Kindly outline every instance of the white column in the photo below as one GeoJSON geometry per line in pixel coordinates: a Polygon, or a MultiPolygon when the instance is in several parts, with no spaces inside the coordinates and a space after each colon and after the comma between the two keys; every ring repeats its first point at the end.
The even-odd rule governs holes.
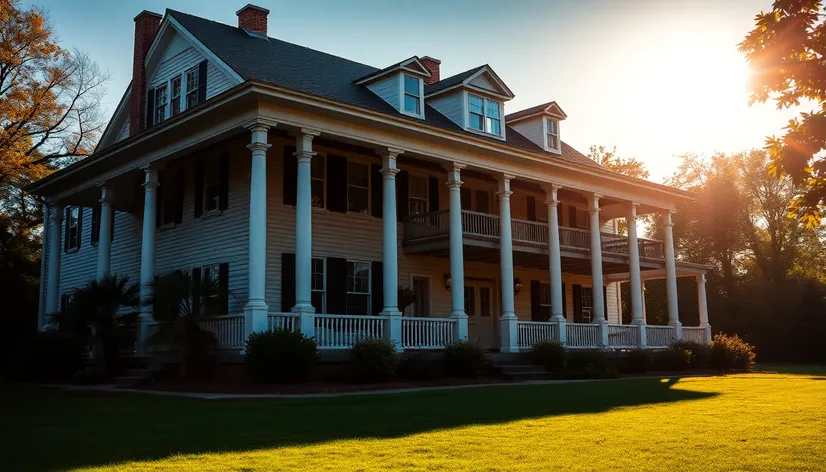
{"type": "Polygon", "coordinates": [[[638,325],[639,335],[639,346],[643,349],[646,345],[646,339],[643,302],[642,297],[642,285],[639,254],[639,245],[637,231],[637,208],[638,204],[631,201],[628,205],[628,211],[627,215],[629,263],[630,281],[629,280],[632,317],[631,324],[638,325]]]}
{"type": "Polygon", "coordinates": [[[152,295],[152,289],[149,284],[153,282],[155,276],[156,230],[156,205],[158,182],[158,169],[149,166],[144,168],[145,174],[145,182],[143,186],[145,190],[142,232],[140,283],[140,297],[142,301],[138,326],[136,349],[138,353],[144,353],[144,346],[148,333],[148,324],[152,319],[152,306],[150,302],[152,295]]]}
{"type": "Polygon", "coordinates": [[[101,206],[100,213],[100,227],[98,243],[97,274],[97,279],[100,280],[110,273],[110,266],[113,220],[114,216],[112,206],[113,190],[111,186],[107,185],[101,185],[101,196],[99,201],[101,206]]]}
{"type": "Polygon", "coordinates": [[[558,213],[558,190],[562,187],[554,185],[549,185],[544,188],[546,195],[546,202],[548,213],[548,219],[549,229],[548,231],[549,255],[550,294],[551,298],[551,321],[557,322],[559,327],[559,341],[564,344],[567,340],[566,331],[566,321],[563,315],[562,271],[561,264],[560,236],[559,232],[558,213]]]}
{"type": "Polygon", "coordinates": [[[314,336],[314,316],[315,310],[311,302],[312,231],[311,180],[311,160],[314,155],[312,144],[314,137],[321,135],[319,131],[303,128],[296,137],[297,181],[296,220],[296,259],[295,263],[296,279],[296,304],[291,311],[300,314],[300,329],[307,336],[314,336]]]}
{"type": "Polygon", "coordinates": [[[595,193],[588,196],[591,252],[592,288],[593,311],[595,320],[593,321],[601,325],[602,341],[602,345],[606,347],[608,343],[607,336],[607,322],[605,318],[604,282],[602,266],[601,245],[601,237],[599,213],[600,209],[599,202],[601,195],[595,193]]]}
{"type": "Polygon", "coordinates": [[[679,340],[682,339],[682,326],[679,320],[677,292],[677,284],[675,254],[673,238],[673,232],[672,211],[668,211],[663,214],[664,238],[665,259],[666,273],[666,289],[669,324],[674,327],[675,339],[679,340]]]}
{"type": "Polygon", "coordinates": [[[402,330],[401,313],[398,308],[398,243],[397,234],[398,230],[396,196],[396,182],[395,177],[399,170],[396,163],[397,157],[403,151],[395,149],[388,149],[382,153],[382,168],[383,202],[382,206],[383,242],[383,308],[381,314],[389,317],[386,327],[385,337],[394,343],[397,350],[402,351],[402,330]]]}
{"type": "Polygon", "coordinates": [[[268,329],[267,317],[269,308],[266,302],[266,271],[267,253],[266,249],[267,229],[267,190],[266,169],[267,151],[271,146],[268,142],[269,125],[257,121],[247,124],[246,128],[250,130],[251,136],[251,142],[247,146],[251,153],[248,253],[248,300],[244,308],[245,322],[245,338],[254,332],[262,332],[268,329]]]}
{"type": "Polygon", "coordinates": [[[699,317],[700,327],[704,328],[704,339],[706,343],[711,342],[711,328],[709,324],[706,291],[706,278],[705,274],[698,274],[696,278],[697,285],[699,317]]]}
{"type": "Polygon", "coordinates": [[[641,298],[642,302],[643,318],[645,324],[647,324],[647,320],[646,297],[646,285],[645,280],[642,280],[641,285],[641,298]]]}
{"type": "Polygon", "coordinates": [[[461,200],[460,190],[462,183],[460,176],[461,170],[466,166],[454,163],[447,168],[448,174],[447,185],[449,189],[449,213],[450,229],[449,236],[451,291],[451,310],[450,317],[456,319],[455,336],[456,340],[465,340],[468,336],[468,321],[464,303],[463,236],[461,200]]]}
{"type": "Polygon", "coordinates": [[[52,322],[51,318],[59,312],[60,286],[60,265],[61,257],[62,223],[64,208],[63,204],[51,204],[48,206],[49,218],[49,223],[47,231],[49,256],[48,259],[48,267],[46,304],[44,316],[44,325],[52,322]]]}
{"type": "Polygon", "coordinates": [[[514,177],[506,174],[499,177],[499,190],[498,194],[500,206],[500,272],[502,307],[502,313],[500,317],[500,352],[518,352],[518,329],[514,306],[514,286],[513,263],[512,232],[510,210],[510,196],[512,192],[510,188],[510,182],[514,177]]]}

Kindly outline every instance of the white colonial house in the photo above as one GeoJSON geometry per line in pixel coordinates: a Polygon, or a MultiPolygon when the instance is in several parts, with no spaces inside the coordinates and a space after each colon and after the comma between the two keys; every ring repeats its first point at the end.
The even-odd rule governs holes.
{"type": "MultiPolygon", "coordinates": [[[[561,140],[565,113],[555,100],[506,115],[503,106],[515,96],[488,64],[442,79],[438,59],[415,56],[380,69],[266,36],[268,10],[249,4],[237,12],[237,27],[170,10],[163,15],[144,11],[135,18],[133,79],[93,155],[31,185],[28,190],[47,201],[40,318],[42,328],[70,302],[72,291],[90,279],[114,272],[140,282],[144,298],[155,275],[178,269],[191,270],[194,277],[218,279],[223,315],[207,322],[226,349],[240,350],[248,333],[276,326],[297,329],[316,338],[321,349],[345,348],[365,336],[386,336],[403,349],[438,349],[455,340],[469,338],[500,352],[516,352],[544,339],[558,339],[572,348],[663,347],[675,339],[708,340],[710,335],[705,299],[705,266],[675,261],[671,217],[677,202],[691,198],[685,191],[609,172],[561,140]],[[645,324],[644,280],[666,279],[669,325],[645,324]],[[699,327],[680,325],[676,283],[679,276],[696,277],[699,299],[699,327]],[[631,223],[627,236],[618,235],[616,218],[634,220],[644,214],[658,214],[665,226],[665,241],[642,240],[631,223]],[[622,324],[619,282],[630,281],[631,324],[622,324]],[[397,292],[403,285],[415,292],[415,302],[400,312],[397,292]]],[[[138,339],[145,337],[153,322],[151,307],[143,307],[138,339]]]]}

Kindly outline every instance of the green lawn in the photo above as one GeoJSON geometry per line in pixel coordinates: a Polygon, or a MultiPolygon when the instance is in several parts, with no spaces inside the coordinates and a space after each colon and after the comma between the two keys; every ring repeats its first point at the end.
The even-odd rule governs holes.
{"type": "Polygon", "coordinates": [[[419,393],[306,400],[208,401],[143,396],[95,398],[48,392],[31,387],[0,385],[4,409],[0,417],[0,454],[4,470],[63,470],[67,469],[132,470],[503,470],[826,470],[826,369],[799,369],[794,373],[748,374],[669,381],[654,379],[594,382],[544,386],[502,386],[419,393]]]}

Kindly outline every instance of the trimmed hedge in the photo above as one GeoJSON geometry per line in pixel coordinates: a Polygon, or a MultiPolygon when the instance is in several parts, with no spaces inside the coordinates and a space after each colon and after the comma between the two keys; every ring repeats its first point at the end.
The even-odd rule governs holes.
{"type": "Polygon", "coordinates": [[[565,377],[571,379],[604,379],[617,377],[617,370],[607,357],[606,353],[602,351],[584,351],[571,354],[567,361],[565,372],[565,377]]]}
{"type": "Polygon", "coordinates": [[[568,352],[561,342],[557,341],[542,341],[533,345],[532,350],[533,362],[544,367],[547,371],[559,373],[563,372],[568,358],[568,352]]]}
{"type": "Polygon", "coordinates": [[[710,344],[710,350],[709,365],[713,368],[726,370],[731,369],[744,370],[749,369],[753,366],[756,355],[754,352],[754,347],[744,341],[736,335],[730,336],[721,333],[716,335],[710,344]]]}
{"type": "Polygon", "coordinates": [[[444,361],[445,369],[448,374],[460,377],[475,378],[480,376],[489,372],[492,366],[491,357],[487,350],[477,344],[470,341],[459,341],[447,345],[444,352],[444,361]]]}
{"type": "Polygon", "coordinates": [[[349,351],[349,357],[351,366],[354,374],[358,380],[368,382],[379,381],[383,381],[393,377],[396,372],[396,368],[399,360],[396,354],[395,344],[391,340],[376,338],[359,340],[349,351]]]}
{"type": "Polygon", "coordinates": [[[618,370],[622,373],[645,373],[649,368],[652,362],[650,351],[636,349],[628,352],[625,356],[620,359],[618,370]]]}
{"type": "Polygon", "coordinates": [[[248,370],[252,378],[263,383],[289,383],[303,380],[310,372],[318,361],[317,345],[314,339],[305,336],[299,332],[279,329],[275,330],[251,334],[246,342],[246,353],[245,358],[248,370]]]}

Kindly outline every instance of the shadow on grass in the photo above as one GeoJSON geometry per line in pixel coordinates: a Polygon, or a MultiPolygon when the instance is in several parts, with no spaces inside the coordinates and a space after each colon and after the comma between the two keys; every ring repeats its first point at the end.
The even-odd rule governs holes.
{"type": "Polygon", "coordinates": [[[318,443],[351,438],[394,438],[441,429],[475,425],[493,425],[529,418],[603,412],[620,407],[702,399],[718,394],[670,388],[678,381],[654,379],[545,385],[506,386],[399,394],[299,400],[211,401],[149,396],[99,397],[67,396],[65,392],[6,385],[0,396],[8,412],[0,417],[2,430],[14,436],[0,443],[5,464],[12,464],[11,470],[49,470],[98,465],[133,460],[158,460],[177,453],[193,454],[217,451],[238,451],[318,443]]]}

